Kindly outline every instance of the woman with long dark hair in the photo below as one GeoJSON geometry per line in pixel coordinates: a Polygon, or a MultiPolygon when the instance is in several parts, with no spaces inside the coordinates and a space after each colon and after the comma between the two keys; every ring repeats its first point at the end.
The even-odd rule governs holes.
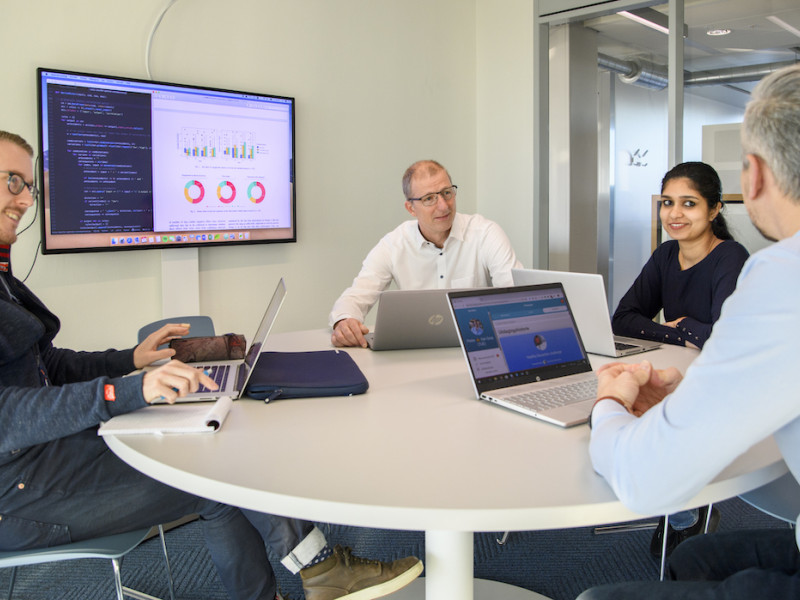
{"type": "Polygon", "coordinates": [[[714,324],[719,317],[723,302],[734,291],[740,271],[749,254],[743,246],[734,240],[721,213],[723,208],[721,182],[714,168],[702,162],[685,162],[671,169],[662,179],[660,216],[663,227],[673,239],[662,244],[656,249],[631,287],[621,300],[613,316],[612,325],[615,334],[701,348],[710,335],[714,324]],[[664,324],[657,323],[652,320],[663,308],[664,324]]]}

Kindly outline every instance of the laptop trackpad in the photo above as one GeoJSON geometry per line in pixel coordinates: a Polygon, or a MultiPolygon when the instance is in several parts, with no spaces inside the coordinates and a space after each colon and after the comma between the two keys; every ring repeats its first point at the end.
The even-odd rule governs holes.
{"type": "Polygon", "coordinates": [[[591,399],[573,403],[547,411],[545,415],[554,419],[564,426],[568,427],[588,422],[588,418],[596,399],[591,399]]]}

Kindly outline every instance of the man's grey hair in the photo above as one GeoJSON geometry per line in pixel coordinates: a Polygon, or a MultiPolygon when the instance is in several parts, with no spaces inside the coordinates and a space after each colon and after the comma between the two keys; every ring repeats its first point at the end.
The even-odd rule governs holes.
{"type": "Polygon", "coordinates": [[[445,171],[452,184],[452,179],[447,171],[441,164],[434,160],[421,160],[412,164],[405,172],[402,179],[402,188],[406,199],[411,198],[411,182],[416,175],[423,172],[429,175],[433,175],[441,171],[445,171]]]}
{"type": "Polygon", "coordinates": [[[28,153],[29,156],[33,157],[34,151],[31,145],[23,138],[17,134],[1,130],[0,129],[0,142],[7,141],[12,143],[18,146],[28,153]]]}
{"type": "Polygon", "coordinates": [[[800,63],[792,66],[783,68],[765,77],[754,89],[750,100],[746,108],[742,128],[742,147],[744,154],[754,154],[762,158],[770,168],[775,177],[776,183],[781,192],[800,204],[800,63]]]}

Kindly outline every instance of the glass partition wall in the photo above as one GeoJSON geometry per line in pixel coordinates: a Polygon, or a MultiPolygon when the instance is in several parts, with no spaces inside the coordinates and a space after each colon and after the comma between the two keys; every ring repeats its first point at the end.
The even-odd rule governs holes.
{"type": "Polygon", "coordinates": [[[780,27],[781,19],[791,22],[800,12],[790,1],[772,3],[766,7],[729,0],[722,11],[717,0],[672,0],[665,2],[534,0],[534,267],[600,273],[605,276],[611,311],[639,272],[659,239],[654,199],[659,194],[661,177],[671,166],[685,160],[705,160],[720,169],[726,194],[738,194],[738,126],[752,85],[766,73],[797,59],[791,45],[800,46],[800,36],[791,36],[792,26],[780,27]],[[709,37],[721,15],[744,31],[764,33],[764,40],[738,38],[724,41],[709,37]],[[713,134],[719,135],[728,156],[716,163],[713,155],[713,134]],[[784,50],[763,51],[764,44],[781,45],[784,50]]]}

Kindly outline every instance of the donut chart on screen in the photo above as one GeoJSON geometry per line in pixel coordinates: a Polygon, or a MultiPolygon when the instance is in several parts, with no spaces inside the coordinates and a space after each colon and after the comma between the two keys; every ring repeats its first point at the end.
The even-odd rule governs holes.
{"type": "Polygon", "coordinates": [[[266,192],[263,184],[257,181],[250,183],[248,190],[248,196],[250,201],[256,204],[261,203],[265,198],[266,192]]]}
{"type": "Polygon", "coordinates": [[[187,201],[193,204],[198,204],[203,200],[205,191],[203,186],[198,180],[191,180],[184,186],[184,194],[187,201]]]}
{"type": "Polygon", "coordinates": [[[236,196],[236,189],[233,183],[229,181],[225,180],[220,183],[217,188],[217,193],[218,199],[222,202],[227,204],[232,202],[236,196]]]}

